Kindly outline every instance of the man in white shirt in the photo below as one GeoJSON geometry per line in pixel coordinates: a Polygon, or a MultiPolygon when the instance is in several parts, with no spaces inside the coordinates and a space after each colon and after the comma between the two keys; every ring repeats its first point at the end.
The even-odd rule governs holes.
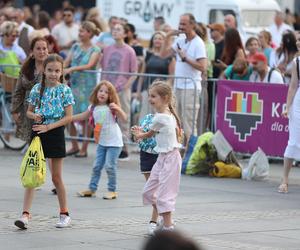
{"type": "Polygon", "coordinates": [[[279,71],[273,68],[270,68],[267,63],[267,59],[265,55],[262,53],[258,53],[253,56],[252,66],[253,64],[253,71],[250,77],[249,81],[252,82],[273,83],[278,83],[283,84],[284,82],[283,77],[279,71]]]}
{"type": "Polygon", "coordinates": [[[284,14],[285,13],[277,11],[274,20],[274,22],[267,30],[271,33],[272,37],[272,41],[276,47],[279,47],[281,42],[282,36],[282,35],[285,31],[289,30],[293,31],[293,28],[289,25],[284,23],[284,14]]]}
{"type": "Polygon", "coordinates": [[[199,98],[201,91],[201,87],[202,73],[207,71],[207,59],[205,46],[203,40],[195,33],[196,21],[193,15],[187,12],[180,17],[179,30],[172,30],[168,32],[161,53],[162,57],[167,57],[172,55],[176,55],[175,76],[184,78],[175,79],[174,84],[177,105],[177,109],[182,123],[185,134],[187,138],[192,134],[196,134],[197,129],[196,122],[200,105],[199,102],[199,98]],[[170,48],[168,46],[173,35],[185,34],[177,37],[170,48]],[[194,105],[194,101],[197,103],[194,105]]]}
{"type": "Polygon", "coordinates": [[[74,15],[75,9],[73,6],[69,6],[63,9],[63,21],[53,27],[52,32],[52,34],[55,38],[56,39],[59,46],[62,51],[67,54],[72,45],[78,40],[79,29],[79,25],[74,22],[74,15]]]}

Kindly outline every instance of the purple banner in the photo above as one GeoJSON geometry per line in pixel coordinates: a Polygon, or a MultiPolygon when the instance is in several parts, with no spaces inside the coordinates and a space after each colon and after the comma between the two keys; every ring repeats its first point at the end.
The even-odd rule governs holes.
{"type": "Polygon", "coordinates": [[[268,156],[278,156],[282,157],[288,140],[288,120],[280,115],[285,107],[288,86],[280,84],[251,83],[243,81],[235,81],[219,80],[217,86],[217,102],[216,121],[217,129],[220,130],[236,152],[247,153],[254,153],[259,146],[268,156]]]}

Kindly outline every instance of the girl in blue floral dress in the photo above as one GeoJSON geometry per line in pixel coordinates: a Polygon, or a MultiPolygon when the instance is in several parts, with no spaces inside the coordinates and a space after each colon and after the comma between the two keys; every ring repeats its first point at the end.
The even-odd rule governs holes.
{"type": "MultiPolygon", "coordinates": [[[[65,146],[64,127],[67,124],[72,121],[72,105],[75,103],[71,89],[67,85],[63,84],[63,60],[58,54],[51,54],[44,62],[44,71],[41,83],[37,83],[32,89],[29,96],[28,101],[29,104],[27,112],[27,117],[33,120],[34,124],[32,128],[33,132],[33,136],[37,135],[40,137],[45,158],[49,158],[52,168],[51,174],[53,183],[56,187],[60,209],[60,216],[59,221],[55,226],[60,228],[69,226],[71,220],[68,211],[66,197],[66,193],[62,178],[63,159],[66,154],[65,146]]],[[[27,229],[34,192],[34,188],[26,188],[25,191],[22,217],[15,221],[15,225],[22,229],[27,229]]]]}
{"type": "MultiPolygon", "coordinates": [[[[97,74],[90,72],[83,72],[86,70],[96,70],[96,67],[99,60],[100,52],[100,48],[92,44],[91,40],[94,35],[98,35],[100,31],[95,24],[89,21],[84,21],[81,25],[79,32],[79,38],[80,42],[73,45],[70,51],[68,56],[65,61],[65,67],[71,66],[63,71],[66,74],[70,74],[70,78],[71,88],[73,92],[75,100],[74,114],[78,114],[83,112],[87,109],[89,105],[89,101],[88,99],[97,83],[97,74]]],[[[86,157],[87,153],[88,141],[84,141],[80,150],[77,140],[72,140],[72,147],[67,153],[68,156],[74,154],[78,157],[86,157]]],[[[92,132],[87,130],[88,128],[86,120],[82,122],[84,136],[86,137],[92,132]]],[[[70,136],[76,136],[76,129],[73,123],[71,123],[70,132],[70,136]]]]}

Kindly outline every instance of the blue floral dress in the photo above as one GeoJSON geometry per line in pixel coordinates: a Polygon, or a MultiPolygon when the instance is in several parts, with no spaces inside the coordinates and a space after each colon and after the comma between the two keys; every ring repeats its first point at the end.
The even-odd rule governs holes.
{"type": "MultiPolygon", "coordinates": [[[[86,111],[89,105],[89,97],[91,93],[97,82],[97,73],[91,73],[80,71],[76,72],[76,71],[71,74],[70,81],[75,100],[75,104],[73,108],[73,113],[76,114],[86,111]]],[[[93,46],[86,50],[83,50],[80,46],[78,42],[72,46],[70,52],[72,55],[71,67],[76,66],[87,65],[93,53],[100,53],[100,48],[93,46]]],[[[90,69],[91,70],[96,70],[96,66],[90,69]]]]}
{"type": "MultiPolygon", "coordinates": [[[[154,135],[153,137],[147,138],[144,139],[139,142],[139,146],[141,150],[152,154],[157,154],[157,153],[154,149],[156,146],[156,141],[154,135]]],[[[140,124],[140,128],[141,126],[143,132],[147,132],[150,130],[150,126],[152,123],[154,116],[153,114],[148,114],[141,120],[140,124]]]]}
{"type": "Polygon", "coordinates": [[[41,105],[39,105],[40,101],[40,93],[41,83],[37,83],[32,89],[27,100],[31,105],[35,106],[34,113],[42,115],[44,119],[43,124],[50,124],[55,122],[61,119],[65,116],[65,107],[69,106],[74,104],[74,100],[73,95],[71,90],[68,86],[64,84],[60,84],[56,86],[52,87],[45,87],[43,95],[41,99],[41,105]]]}

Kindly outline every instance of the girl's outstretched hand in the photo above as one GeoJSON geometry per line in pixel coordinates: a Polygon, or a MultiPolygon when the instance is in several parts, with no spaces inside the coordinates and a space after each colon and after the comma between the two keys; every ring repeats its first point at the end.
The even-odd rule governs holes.
{"type": "Polygon", "coordinates": [[[38,133],[36,134],[44,133],[48,131],[49,130],[48,125],[43,124],[41,125],[33,125],[32,130],[36,132],[38,133]]]}

